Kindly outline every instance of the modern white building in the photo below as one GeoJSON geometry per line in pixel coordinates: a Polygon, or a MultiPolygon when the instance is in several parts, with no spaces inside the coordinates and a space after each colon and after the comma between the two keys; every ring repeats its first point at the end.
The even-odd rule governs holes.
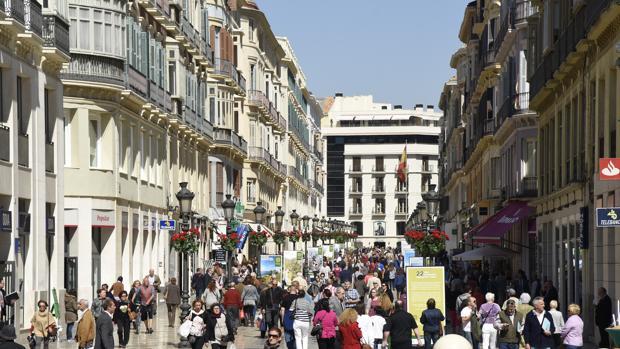
{"type": "Polygon", "coordinates": [[[419,104],[413,109],[403,109],[401,105],[374,102],[372,96],[358,96],[346,97],[339,93],[324,103],[328,115],[322,121],[322,130],[326,145],[327,190],[325,200],[326,213],[329,218],[348,221],[355,226],[364,246],[398,246],[403,240],[407,219],[431,184],[437,184],[439,120],[442,114],[429,105],[425,108],[419,104]],[[407,153],[408,176],[403,184],[397,180],[397,169],[404,148],[407,153]]]}

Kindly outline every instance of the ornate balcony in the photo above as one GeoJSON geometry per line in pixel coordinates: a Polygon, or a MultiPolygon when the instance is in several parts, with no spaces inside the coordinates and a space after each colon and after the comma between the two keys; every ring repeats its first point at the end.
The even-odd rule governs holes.
{"type": "Polygon", "coordinates": [[[70,56],[69,29],[69,24],[59,17],[55,15],[44,15],[43,20],[42,37],[44,42],[42,46],[56,48],[68,56],[70,56]]]}
{"type": "Polygon", "coordinates": [[[361,207],[357,207],[355,208],[350,208],[349,212],[349,216],[350,218],[355,217],[359,218],[359,217],[363,216],[362,208],[361,207]]]}
{"type": "Polygon", "coordinates": [[[60,73],[63,80],[76,80],[89,81],[101,83],[118,85],[124,87],[125,85],[125,63],[121,60],[109,57],[80,54],[73,54],[67,68],[60,73]]]}
{"type": "Polygon", "coordinates": [[[24,0],[3,0],[3,4],[1,1],[0,3],[6,16],[24,25],[25,25],[25,17],[24,0]]]}
{"type": "Polygon", "coordinates": [[[22,0],[24,5],[24,24],[27,30],[28,30],[40,37],[42,36],[42,27],[43,23],[42,8],[40,4],[35,0],[22,0]]]}
{"type": "Polygon", "coordinates": [[[316,179],[312,181],[314,182],[314,188],[321,193],[325,194],[324,188],[316,179]]]}
{"type": "Polygon", "coordinates": [[[308,179],[303,176],[295,166],[290,166],[289,164],[288,169],[288,174],[289,176],[294,178],[304,186],[309,188],[309,183],[308,179]]]}
{"type": "Polygon", "coordinates": [[[251,146],[253,147],[249,147],[249,156],[250,160],[260,161],[269,166],[274,172],[284,176],[286,176],[287,171],[283,170],[284,165],[283,165],[265,149],[261,147],[251,146]]]}
{"type": "Polygon", "coordinates": [[[248,149],[247,146],[247,142],[234,131],[230,129],[227,129],[215,127],[214,130],[214,139],[216,143],[223,145],[228,145],[232,146],[243,154],[247,154],[248,149]]]}

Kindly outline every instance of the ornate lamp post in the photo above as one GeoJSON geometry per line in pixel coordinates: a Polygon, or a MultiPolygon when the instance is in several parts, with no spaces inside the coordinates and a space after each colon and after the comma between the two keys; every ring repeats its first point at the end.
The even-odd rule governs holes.
{"type": "Polygon", "coordinates": [[[418,202],[416,208],[418,211],[418,221],[422,228],[422,229],[426,230],[428,221],[428,213],[426,205],[424,202],[418,202]]]}
{"type": "MultiPolygon", "coordinates": [[[[307,240],[308,239],[304,238],[304,249],[305,253],[304,256],[305,260],[304,267],[304,276],[308,276],[308,267],[309,269],[308,262],[309,264],[308,257],[307,240]]],[[[308,223],[310,219],[309,215],[304,215],[302,218],[304,232],[303,233],[306,238],[310,233],[308,231],[308,223]]]]}
{"type": "MultiPolygon", "coordinates": [[[[291,221],[293,234],[294,233],[297,231],[298,226],[299,214],[297,214],[295,209],[293,209],[292,212],[289,217],[291,221]]],[[[295,244],[297,243],[293,242],[293,247],[295,251],[296,248],[295,244]]]]}
{"type": "Polygon", "coordinates": [[[428,186],[430,190],[423,194],[422,193],[422,197],[425,202],[428,209],[429,219],[430,217],[429,228],[431,224],[434,228],[437,221],[438,213],[438,209],[440,198],[439,194],[436,190],[436,185],[432,184],[428,186]]]}
{"type": "MultiPolygon", "coordinates": [[[[232,229],[231,222],[234,216],[235,202],[231,199],[231,195],[227,194],[225,200],[220,204],[223,209],[226,222],[227,222],[226,233],[228,235],[230,234],[232,229]]],[[[230,282],[232,275],[232,259],[233,255],[232,251],[227,251],[227,282],[230,282]]]]}
{"type": "Polygon", "coordinates": [[[262,205],[262,202],[258,201],[253,211],[253,212],[255,216],[255,222],[258,226],[257,231],[260,235],[261,232],[261,226],[263,222],[263,218],[265,214],[266,210],[262,205]]]}
{"type": "MultiPolygon", "coordinates": [[[[195,195],[187,187],[188,182],[182,182],[178,185],[182,188],[177,192],[176,197],[179,203],[180,215],[182,222],[179,227],[185,232],[189,231],[189,226],[191,218],[191,207],[192,201],[195,195]]],[[[181,298],[182,302],[180,306],[181,312],[180,319],[181,317],[181,323],[189,313],[191,307],[188,302],[189,298],[188,282],[188,271],[186,269],[188,265],[187,257],[187,253],[182,252],[180,256],[181,261],[179,271],[179,279],[181,287],[181,298]]],[[[191,347],[186,337],[180,337],[179,347],[191,347]]]]}
{"type": "MultiPolygon", "coordinates": [[[[278,210],[274,213],[275,221],[275,230],[276,234],[281,234],[282,226],[283,222],[283,218],[285,214],[285,212],[283,211],[281,206],[278,206],[278,210]]],[[[281,249],[281,245],[278,244],[278,253],[280,253],[281,249]]]]}

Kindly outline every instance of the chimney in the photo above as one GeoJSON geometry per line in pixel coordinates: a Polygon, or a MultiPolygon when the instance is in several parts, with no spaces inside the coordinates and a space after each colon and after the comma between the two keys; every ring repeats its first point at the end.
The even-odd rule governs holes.
{"type": "Polygon", "coordinates": [[[432,112],[434,109],[434,105],[427,105],[427,111],[432,112]]]}
{"type": "Polygon", "coordinates": [[[393,109],[397,110],[396,109],[402,110],[402,105],[395,105],[393,109]]]}
{"type": "Polygon", "coordinates": [[[388,107],[384,105],[385,106],[381,106],[382,111],[383,110],[387,110],[388,108],[388,107]]]}
{"type": "Polygon", "coordinates": [[[337,92],[336,94],[335,92],[335,97],[343,97],[343,93],[341,92],[337,92]]]}
{"type": "Polygon", "coordinates": [[[423,104],[416,104],[415,106],[415,110],[422,110],[423,108],[423,104]]]}

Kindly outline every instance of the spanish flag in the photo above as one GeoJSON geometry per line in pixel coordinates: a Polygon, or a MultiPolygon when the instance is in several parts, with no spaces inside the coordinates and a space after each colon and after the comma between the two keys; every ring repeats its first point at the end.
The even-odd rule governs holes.
{"type": "Polygon", "coordinates": [[[404,183],[407,181],[408,172],[407,167],[407,145],[405,145],[403,152],[401,156],[397,171],[397,176],[399,180],[399,182],[404,183]]]}

